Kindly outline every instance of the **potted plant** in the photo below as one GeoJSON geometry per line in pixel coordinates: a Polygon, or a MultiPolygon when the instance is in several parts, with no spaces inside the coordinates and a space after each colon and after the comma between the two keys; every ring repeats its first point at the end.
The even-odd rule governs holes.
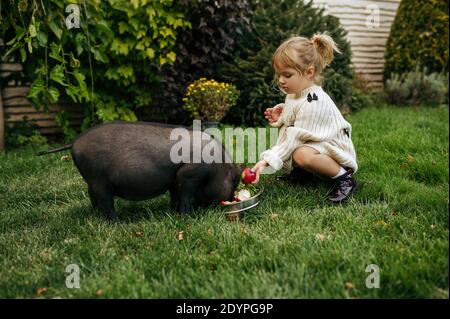
{"type": "Polygon", "coordinates": [[[202,121],[202,128],[203,130],[210,127],[218,127],[219,123],[231,107],[235,105],[239,94],[239,92],[233,84],[218,82],[212,79],[200,78],[189,85],[183,99],[184,104],[183,105],[184,109],[190,112],[194,118],[202,121]]]}

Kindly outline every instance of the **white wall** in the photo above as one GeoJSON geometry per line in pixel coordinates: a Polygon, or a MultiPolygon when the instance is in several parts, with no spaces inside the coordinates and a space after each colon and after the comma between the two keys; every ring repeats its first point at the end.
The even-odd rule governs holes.
{"type": "Polygon", "coordinates": [[[332,15],[339,18],[341,24],[348,32],[347,38],[351,45],[353,56],[352,61],[356,74],[361,77],[362,81],[367,81],[368,86],[378,88],[382,87],[384,63],[385,63],[384,56],[386,42],[400,2],[399,0],[312,0],[314,6],[324,8],[326,14],[332,15]]]}

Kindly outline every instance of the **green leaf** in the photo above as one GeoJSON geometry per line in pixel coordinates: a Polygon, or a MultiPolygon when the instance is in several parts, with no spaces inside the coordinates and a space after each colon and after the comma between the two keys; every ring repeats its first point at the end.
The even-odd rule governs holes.
{"type": "Polygon", "coordinates": [[[50,75],[50,79],[64,86],[65,86],[69,85],[65,82],[65,76],[63,70],[63,66],[61,65],[57,65],[51,70],[50,75]]]}
{"type": "Polygon", "coordinates": [[[37,36],[38,41],[40,45],[40,46],[45,47],[47,45],[48,39],[48,38],[47,34],[41,31],[38,31],[37,36]]]}
{"type": "Polygon", "coordinates": [[[45,86],[45,80],[40,77],[38,77],[32,84],[29,91],[28,90],[27,98],[31,99],[35,98],[44,90],[45,86]]]}
{"type": "Polygon", "coordinates": [[[24,48],[20,48],[21,57],[22,61],[22,63],[25,62],[27,55],[26,57],[26,52],[24,48]]]}
{"type": "Polygon", "coordinates": [[[134,8],[134,9],[138,9],[139,7],[139,0],[132,0],[130,1],[134,8]]]}
{"type": "Polygon", "coordinates": [[[175,52],[171,52],[166,55],[167,57],[172,63],[176,61],[176,54],[175,52]]]}
{"type": "Polygon", "coordinates": [[[17,39],[18,41],[18,37],[16,37],[18,36],[14,37],[9,41],[5,44],[8,46],[11,46],[17,39]]]}
{"type": "Polygon", "coordinates": [[[59,40],[61,39],[63,31],[62,30],[54,21],[51,21],[49,25],[50,28],[59,40]]]}
{"type": "Polygon", "coordinates": [[[60,55],[61,48],[58,44],[54,43],[51,43],[50,48],[51,49],[49,54],[49,58],[50,57],[58,61],[63,63],[64,61],[62,57],[60,55]]]}
{"type": "Polygon", "coordinates": [[[34,24],[30,24],[29,27],[29,31],[28,29],[30,37],[32,38],[37,36],[36,26],[34,24]]]}
{"type": "Polygon", "coordinates": [[[108,68],[108,69],[105,73],[106,78],[110,79],[111,80],[115,80],[119,79],[119,75],[117,73],[115,68],[108,68]]]}
{"type": "Polygon", "coordinates": [[[134,71],[132,66],[130,65],[125,65],[123,66],[119,66],[121,67],[117,68],[117,73],[121,75],[126,79],[130,78],[133,79],[134,77],[134,71]]]}
{"type": "Polygon", "coordinates": [[[29,53],[32,53],[33,49],[31,41],[31,38],[27,38],[26,41],[27,39],[27,45],[29,53]]]}
{"type": "Polygon", "coordinates": [[[124,22],[119,22],[119,34],[123,34],[124,32],[128,31],[128,24],[124,22]]]}
{"type": "Polygon", "coordinates": [[[78,83],[78,85],[79,93],[78,91],[80,102],[81,100],[81,98],[83,98],[87,101],[90,101],[91,99],[89,92],[87,88],[87,85],[85,81],[85,75],[77,71],[76,70],[73,74],[73,75],[76,79],[78,83]]]}
{"type": "Polygon", "coordinates": [[[135,49],[141,51],[145,50],[145,46],[142,42],[138,42],[135,48],[135,49]]]}
{"type": "MultiPolygon", "coordinates": [[[[96,27],[103,32],[104,36],[105,35],[110,39],[114,37],[114,33],[113,32],[110,28],[107,22],[103,20],[100,21],[96,23],[96,27]]],[[[120,29],[120,26],[119,27],[120,29]]]]}
{"type": "Polygon", "coordinates": [[[48,89],[49,101],[51,103],[56,103],[58,100],[60,95],[59,90],[52,86],[48,89]]]}
{"type": "Polygon", "coordinates": [[[151,61],[155,56],[155,51],[151,48],[147,48],[146,51],[147,55],[151,61]]]}
{"type": "Polygon", "coordinates": [[[70,87],[65,88],[65,91],[68,96],[75,102],[82,102],[78,98],[79,93],[77,87],[72,86],[68,86],[70,87]]]}
{"type": "Polygon", "coordinates": [[[77,71],[73,72],[73,75],[76,79],[80,87],[81,86],[86,85],[85,82],[85,75],[77,71]]]}
{"type": "Polygon", "coordinates": [[[114,39],[114,40],[111,45],[111,49],[114,53],[124,55],[128,55],[129,51],[129,48],[128,43],[120,41],[119,39],[114,39]]]}
{"type": "Polygon", "coordinates": [[[94,55],[95,60],[105,63],[108,63],[109,61],[108,57],[101,51],[94,47],[91,47],[91,51],[94,55]]]}
{"type": "Polygon", "coordinates": [[[77,33],[77,35],[75,37],[75,43],[78,57],[79,56],[80,56],[84,49],[83,48],[83,47],[85,43],[86,37],[81,33],[77,33]]]}
{"type": "Polygon", "coordinates": [[[172,30],[166,27],[162,28],[161,28],[159,32],[164,38],[171,36],[171,37],[175,37],[175,36],[172,30]]]}

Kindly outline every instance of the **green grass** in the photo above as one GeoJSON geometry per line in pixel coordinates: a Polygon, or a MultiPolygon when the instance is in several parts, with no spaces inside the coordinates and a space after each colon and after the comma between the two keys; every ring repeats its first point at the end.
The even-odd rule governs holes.
{"type": "Polygon", "coordinates": [[[362,187],[355,197],[343,206],[329,206],[325,199],[328,186],[304,187],[287,185],[275,180],[274,176],[264,176],[262,184],[267,191],[260,206],[239,222],[229,223],[217,209],[206,209],[181,219],[168,209],[168,195],[142,202],[115,201],[123,224],[109,224],[99,212],[91,210],[85,184],[71,161],[61,161],[62,153],[39,157],[34,156],[35,149],[24,149],[0,155],[0,298],[40,297],[113,298],[119,297],[177,298],[448,298],[449,219],[448,212],[448,139],[449,135],[448,108],[366,108],[347,117],[352,124],[360,169],[357,178],[362,187]],[[81,272],[80,289],[66,289],[66,266],[73,263],[79,265],[81,272]],[[380,289],[366,288],[366,267],[371,263],[380,267],[380,289]],[[184,230],[184,240],[177,241],[178,230],[184,230]],[[47,292],[37,295],[37,288],[47,288],[47,292]],[[326,236],[324,241],[316,239],[317,233],[326,236]],[[353,283],[354,288],[344,287],[347,282],[353,283]]]}

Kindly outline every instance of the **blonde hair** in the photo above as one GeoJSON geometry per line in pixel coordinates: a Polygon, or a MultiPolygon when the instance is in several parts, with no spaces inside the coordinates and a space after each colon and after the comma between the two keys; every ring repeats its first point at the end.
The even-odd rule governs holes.
{"type": "Polygon", "coordinates": [[[324,68],[332,62],[334,58],[334,51],[341,53],[333,39],[326,33],[321,34],[316,34],[310,39],[298,36],[290,38],[282,43],[277,49],[273,55],[272,60],[272,66],[276,72],[274,82],[275,80],[278,86],[278,71],[283,67],[288,67],[293,68],[300,72],[303,76],[309,66],[314,66],[314,73],[313,80],[317,85],[321,85],[323,80],[321,74],[324,68]]]}

